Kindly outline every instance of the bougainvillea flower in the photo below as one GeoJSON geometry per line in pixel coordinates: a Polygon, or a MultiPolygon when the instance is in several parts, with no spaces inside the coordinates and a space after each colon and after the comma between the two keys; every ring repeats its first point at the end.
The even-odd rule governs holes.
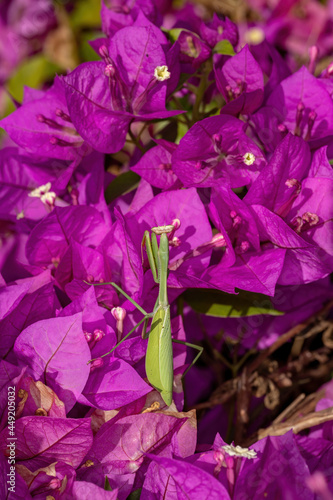
{"type": "Polygon", "coordinates": [[[0,295],[0,297],[5,301],[5,292],[15,291],[15,288],[19,290],[25,289],[19,301],[12,303],[16,305],[11,312],[3,319],[0,322],[1,347],[0,350],[1,357],[5,358],[10,352],[19,333],[25,328],[39,320],[50,318],[55,314],[56,310],[60,305],[54,289],[51,277],[48,270],[34,278],[29,278],[25,284],[6,287],[0,295]]]}
{"type": "Polygon", "coordinates": [[[22,154],[15,148],[5,148],[0,151],[0,182],[1,190],[0,199],[1,203],[0,214],[1,218],[14,221],[23,219],[38,220],[47,215],[55,204],[58,204],[57,195],[62,192],[70,177],[76,165],[76,161],[71,162],[58,159],[34,159],[27,155],[22,154]]]}
{"type": "Polygon", "coordinates": [[[226,17],[225,18],[221,18],[214,12],[212,20],[206,22],[202,22],[199,33],[202,39],[213,49],[217,43],[222,40],[229,40],[232,46],[236,46],[238,42],[238,29],[236,25],[226,17]]]}
{"type": "Polygon", "coordinates": [[[210,474],[192,464],[166,457],[162,457],[150,455],[149,457],[152,461],[148,469],[145,481],[143,487],[143,491],[147,500],[152,500],[158,498],[168,497],[183,500],[190,498],[194,500],[230,500],[230,495],[224,486],[210,474]]]}
{"type": "Polygon", "coordinates": [[[15,387],[19,384],[21,379],[23,378],[26,371],[26,367],[19,367],[5,361],[1,359],[0,364],[0,413],[1,411],[0,429],[5,431],[8,427],[8,387],[15,387]]]}
{"type": "Polygon", "coordinates": [[[106,203],[104,194],[105,184],[104,155],[94,150],[92,153],[84,157],[79,165],[75,170],[71,179],[69,188],[71,201],[73,205],[87,205],[96,208],[103,216],[106,223],[111,225],[111,216],[110,211],[106,203]]]}
{"type": "MultiPolygon", "coordinates": [[[[255,216],[261,240],[264,241],[266,246],[268,241],[272,242],[275,247],[286,249],[285,263],[279,280],[279,284],[288,285],[307,283],[323,278],[328,275],[332,266],[332,258],[328,254],[325,259],[325,252],[321,248],[314,245],[304,239],[278,216],[264,207],[257,205],[251,207],[255,216]]],[[[312,232],[311,223],[317,222],[317,216],[313,219],[313,214],[305,211],[304,220],[298,216],[305,229],[306,228],[312,232]]],[[[331,253],[331,247],[328,242],[324,241],[323,246],[330,246],[331,253]]],[[[329,227],[326,228],[330,235],[329,227]]],[[[325,224],[323,224],[325,232],[325,224]]]]}
{"type": "Polygon", "coordinates": [[[242,121],[230,116],[214,116],[196,123],[185,135],[181,140],[177,149],[173,155],[173,170],[185,186],[208,187],[214,187],[217,181],[235,188],[249,184],[258,176],[259,172],[265,165],[265,159],[260,149],[245,133],[246,125],[242,121]]]}
{"type": "MultiPolygon", "coordinates": [[[[0,494],[3,498],[7,498],[11,500],[14,498],[11,491],[8,489],[13,487],[9,484],[11,482],[7,483],[10,472],[10,465],[8,462],[8,458],[1,453],[0,456],[0,494]]],[[[24,499],[28,500],[32,500],[32,497],[29,492],[28,488],[24,480],[19,474],[15,474],[15,493],[16,498],[24,499]]]]}
{"type": "Polygon", "coordinates": [[[71,118],[80,133],[96,150],[107,153],[113,153],[118,151],[123,147],[130,122],[135,119],[145,119],[164,118],[180,113],[176,111],[169,111],[165,110],[166,84],[171,75],[172,68],[168,69],[165,53],[160,43],[155,36],[152,29],[147,27],[127,27],[117,32],[109,42],[109,46],[101,48],[101,53],[104,57],[104,62],[84,63],[63,79],[66,90],[66,96],[71,118]]]}
{"type": "Polygon", "coordinates": [[[90,148],[80,136],[74,127],[70,117],[66,102],[64,87],[60,79],[56,78],[52,87],[44,93],[43,97],[35,100],[29,100],[7,117],[0,121],[0,126],[4,128],[14,142],[33,155],[74,160],[82,157],[90,151],[90,148]]]}
{"type": "Polygon", "coordinates": [[[37,499],[44,495],[50,494],[55,495],[59,492],[66,494],[70,494],[71,493],[76,474],[75,469],[69,465],[62,462],[56,462],[45,467],[40,468],[33,472],[32,472],[22,464],[17,464],[17,470],[26,483],[32,496],[37,499]]]}
{"type": "Polygon", "coordinates": [[[147,461],[146,454],[151,453],[161,454],[166,453],[169,457],[171,453],[170,447],[175,436],[187,419],[161,413],[144,413],[126,416],[115,421],[111,419],[100,428],[95,437],[93,445],[84,459],[94,465],[79,470],[78,475],[80,479],[91,481],[103,487],[105,475],[111,473],[115,487],[117,479],[122,483],[122,474],[134,474],[147,461]],[[141,435],[141,440],[137,439],[138,431],[141,435]]]}
{"type": "Polygon", "coordinates": [[[241,254],[237,257],[235,264],[231,267],[225,268],[223,264],[218,264],[214,266],[210,266],[202,276],[203,279],[210,281],[212,285],[223,290],[229,291],[229,287],[232,287],[272,296],[274,295],[276,284],[282,270],[286,250],[277,248],[275,249],[269,249],[256,254],[252,252],[241,254]]]}
{"type": "Polygon", "coordinates": [[[73,500],[89,500],[93,498],[100,500],[118,500],[119,496],[118,495],[118,489],[114,489],[111,491],[107,491],[103,488],[91,483],[84,481],[76,481],[73,485],[72,492],[73,500]]]}
{"type": "Polygon", "coordinates": [[[17,43],[19,38],[14,29],[4,25],[0,18],[0,31],[1,35],[0,54],[1,61],[0,76],[0,83],[2,84],[9,78],[13,71],[19,63],[21,59],[25,56],[27,52],[27,47],[25,43],[24,45],[17,43]]]}
{"type": "MultiPolygon", "coordinates": [[[[85,282],[92,283],[96,283],[111,282],[112,276],[108,266],[106,257],[95,249],[84,246],[77,242],[72,240],[55,271],[54,275],[57,282],[72,300],[80,296],[91,287],[85,282]]],[[[95,292],[99,303],[111,308],[117,305],[117,295],[115,290],[109,285],[96,287],[95,292]]]]}
{"type": "MultiPolygon", "coordinates": [[[[174,220],[177,228],[170,243],[169,264],[169,270],[190,275],[199,275],[206,268],[209,263],[211,251],[214,245],[207,245],[212,239],[212,232],[204,206],[199,197],[195,189],[191,189],[172,191],[167,191],[156,196],[132,217],[127,218],[131,236],[139,252],[141,247],[142,237],[145,230],[151,231],[152,227],[172,224],[174,220]],[[206,251],[196,252],[197,248],[207,244],[206,251]]],[[[173,272],[170,272],[169,279],[172,280],[173,272]]]]}
{"type": "Polygon", "coordinates": [[[112,410],[128,404],[145,395],[153,389],[148,385],[128,363],[118,358],[104,358],[102,366],[97,366],[92,370],[86,385],[82,391],[83,395],[92,406],[105,410],[112,410]]]}
{"type": "Polygon", "coordinates": [[[51,0],[39,0],[32,3],[28,0],[16,0],[7,3],[9,4],[6,12],[6,18],[7,22],[15,31],[17,35],[27,40],[37,37],[42,37],[47,31],[56,26],[57,21],[56,20],[55,10],[51,0]]]}
{"type": "Polygon", "coordinates": [[[82,313],[71,316],[54,318],[42,320],[26,328],[17,338],[14,349],[18,359],[29,367],[29,373],[37,380],[41,380],[54,390],[65,405],[67,413],[73,407],[87,382],[90,370],[87,364],[90,359],[90,350],[82,329],[82,313]]]}
{"type": "Polygon", "coordinates": [[[333,106],[331,96],[319,80],[309,73],[305,67],[303,67],[292,75],[284,80],[276,87],[266,101],[267,108],[263,108],[253,115],[252,119],[256,127],[262,141],[268,147],[272,137],[259,132],[264,127],[264,119],[267,118],[266,126],[275,137],[283,137],[287,132],[291,132],[307,141],[311,141],[311,145],[323,145],[333,133],[333,106]]]}
{"type": "MultiPolygon", "coordinates": [[[[75,468],[79,466],[82,460],[92,445],[93,438],[89,418],[78,418],[74,419],[70,418],[65,419],[40,416],[29,416],[20,418],[16,422],[15,431],[17,439],[16,444],[16,459],[19,464],[22,460],[26,467],[33,471],[51,464],[56,461],[61,461],[75,468]]],[[[0,448],[5,451],[7,444],[7,428],[0,435],[0,448]]]]}
{"type": "Polygon", "coordinates": [[[316,244],[326,252],[329,256],[333,257],[333,237],[332,233],[333,219],[333,207],[331,203],[327,203],[324,201],[332,199],[333,191],[333,179],[317,177],[315,178],[307,178],[302,183],[302,188],[299,195],[295,200],[291,209],[286,218],[293,229],[309,243],[316,244]]]}
{"type": "Polygon", "coordinates": [[[260,204],[282,216],[289,212],[291,206],[296,196],[298,195],[302,180],[310,165],[311,156],[308,145],[301,139],[288,134],[279,145],[276,149],[269,163],[265,166],[260,174],[252,184],[248,192],[244,198],[244,202],[248,204],[260,204]]]}
{"type": "MultiPolygon", "coordinates": [[[[106,257],[109,266],[112,271],[113,280],[125,291],[131,295],[135,301],[141,295],[143,282],[143,272],[140,251],[140,247],[135,245],[133,238],[133,234],[129,231],[128,222],[119,210],[115,210],[115,214],[117,219],[113,225],[111,230],[103,240],[98,250],[102,252],[106,257]]],[[[136,230],[136,234],[138,238],[142,238],[144,234],[136,230]]]]}
{"type": "Polygon", "coordinates": [[[159,24],[160,17],[154,1],[152,0],[135,0],[134,2],[130,0],[103,0],[102,3],[101,13],[102,29],[105,34],[111,37],[119,31],[119,29],[126,27],[131,26],[139,15],[143,13],[145,17],[155,24],[159,24]]]}
{"type": "Polygon", "coordinates": [[[247,249],[259,250],[259,234],[257,226],[249,207],[228,187],[220,187],[213,189],[211,198],[210,209],[214,205],[220,219],[235,249],[236,253],[242,253],[247,249]]]}
{"type": "Polygon", "coordinates": [[[31,376],[23,376],[18,385],[18,393],[20,396],[20,400],[17,409],[17,417],[40,415],[61,418],[66,418],[65,404],[60,400],[55,392],[41,381],[35,382],[31,376]]]}
{"type": "Polygon", "coordinates": [[[226,104],[220,112],[236,116],[240,113],[245,114],[250,114],[257,110],[263,101],[264,91],[264,82],[262,70],[252,55],[246,44],[239,53],[228,59],[221,67],[218,63],[214,65],[214,69],[216,78],[216,85],[226,101],[226,104]]]}
{"type": "Polygon", "coordinates": [[[91,207],[83,206],[71,206],[62,208],[57,207],[31,231],[27,244],[27,254],[29,261],[32,265],[47,266],[53,265],[57,266],[68,248],[71,238],[85,246],[97,246],[102,240],[105,234],[108,229],[102,217],[97,210],[91,207]]]}
{"type": "Polygon", "coordinates": [[[180,33],[176,43],[179,47],[179,55],[181,66],[181,72],[192,74],[199,68],[201,64],[209,58],[211,54],[211,49],[199,36],[192,32],[183,29],[180,33]]]}
{"type": "Polygon", "coordinates": [[[315,151],[312,157],[311,165],[307,173],[307,177],[315,178],[313,177],[327,178],[333,180],[333,170],[328,160],[327,153],[328,148],[325,146],[315,151]]]}
{"type": "MultiPolygon", "coordinates": [[[[257,43],[253,44],[251,42],[251,32],[255,37],[258,32],[255,26],[252,31],[251,29],[245,34],[250,34],[248,38],[248,42],[250,45],[250,49],[252,54],[268,79],[268,80],[265,84],[264,92],[266,100],[276,86],[285,79],[290,76],[291,72],[286,62],[274,46],[269,43],[265,40],[258,44],[257,43]]],[[[260,27],[259,29],[259,37],[260,35],[260,27]]]]}
{"type": "Polygon", "coordinates": [[[175,151],[176,147],[173,143],[161,143],[148,150],[138,162],[131,169],[152,185],[152,186],[160,188],[164,190],[169,189],[173,189],[181,184],[172,170],[172,152],[175,151]]]}
{"type": "Polygon", "coordinates": [[[296,199],[290,212],[286,215],[286,219],[294,231],[307,242],[313,246],[313,249],[296,250],[292,253],[286,254],[285,268],[281,275],[279,282],[284,285],[306,283],[320,279],[326,276],[332,272],[333,261],[332,250],[332,208],[330,204],[323,203],[323,197],[331,196],[332,190],[332,180],[325,178],[308,178],[303,181],[301,194],[296,199]]]}
{"type": "MultiPolygon", "coordinates": [[[[167,67],[173,69],[166,81],[167,91],[166,95],[169,96],[176,88],[178,84],[180,73],[179,54],[180,48],[178,42],[171,45],[164,33],[144,15],[143,11],[140,11],[132,25],[132,28],[137,27],[145,27],[152,33],[160,44],[165,54],[167,67]]],[[[89,43],[100,57],[102,55],[107,65],[110,61],[105,59],[105,47],[109,46],[109,38],[100,38],[89,43]]]]}
{"type": "Polygon", "coordinates": [[[250,498],[254,500],[258,500],[264,495],[273,498],[285,497],[287,492],[287,498],[294,500],[301,498],[308,500],[313,500],[314,496],[305,483],[305,479],[310,476],[308,465],[299,450],[291,430],[282,436],[266,437],[251,447],[257,452],[257,458],[246,461],[243,468],[236,481],[234,494],[236,498],[250,498]]]}

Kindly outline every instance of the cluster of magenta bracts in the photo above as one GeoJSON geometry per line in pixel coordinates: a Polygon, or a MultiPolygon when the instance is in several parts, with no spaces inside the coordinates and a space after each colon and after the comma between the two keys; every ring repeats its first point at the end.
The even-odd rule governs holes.
{"type": "Polygon", "coordinates": [[[0,51],[0,91],[2,85],[10,77],[21,62],[29,56],[41,50],[46,37],[49,32],[57,26],[57,20],[54,6],[51,0],[2,0],[0,7],[0,34],[1,38],[0,51]]]}
{"type": "MultiPolygon", "coordinates": [[[[125,499],[133,492],[142,488],[141,499],[241,499],[278,498],[303,499],[332,498],[332,423],[325,423],[308,436],[287,435],[260,440],[249,450],[227,445],[216,431],[224,435],[226,419],[220,413],[208,412],[197,430],[194,412],[183,413],[184,397],[181,377],[188,365],[187,350],[177,343],[174,348],[174,402],[168,410],[159,395],[147,382],[144,363],[147,342],[138,333],[119,346],[111,356],[101,359],[141,318],[140,313],[108,284],[92,288],[88,283],[115,282],[148,311],[152,311],[158,292],[140,244],[145,230],[171,223],[168,291],[172,314],[173,338],[201,343],[203,334],[194,312],[185,306],[183,318],[177,314],[175,300],[188,288],[221,290],[235,295],[239,289],[266,295],[283,315],[236,318],[201,318],[206,332],[214,342],[215,334],[223,328],[226,336],[241,341],[241,349],[265,348],[289,328],[319,310],[332,293],[328,277],[333,267],[332,220],[333,172],[329,161],[333,156],[333,80],[329,68],[316,78],[313,63],[292,73],[274,46],[266,41],[254,46],[240,46],[236,24],[215,15],[211,21],[203,21],[190,4],[177,11],[156,0],[110,2],[102,3],[102,26],[105,37],[90,42],[101,60],[82,64],[66,76],[56,77],[48,91],[26,88],[22,104],[0,123],[7,133],[0,155],[0,215],[2,224],[0,353],[1,407],[1,498],[7,498],[7,386],[16,387],[16,495],[9,493],[8,499],[125,499]],[[120,163],[123,172],[131,170],[141,177],[138,187],[106,204],[104,190],[115,177],[106,167],[120,163]],[[167,126],[184,132],[180,141],[172,142],[163,133],[167,126]],[[106,475],[112,491],[104,490],[106,475]]],[[[194,368],[187,374],[187,402],[195,405],[209,390],[215,373],[194,368]]],[[[321,409],[332,404],[332,389],[329,385],[321,409]]]]}

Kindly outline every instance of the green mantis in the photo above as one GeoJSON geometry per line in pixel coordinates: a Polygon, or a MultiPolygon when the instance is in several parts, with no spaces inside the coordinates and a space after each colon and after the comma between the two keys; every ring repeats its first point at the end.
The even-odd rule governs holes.
{"type": "MultiPolygon", "coordinates": [[[[149,231],[145,231],[142,242],[142,247],[146,247],[149,264],[153,275],[154,280],[159,286],[159,291],[153,312],[148,313],[124,292],[119,286],[112,282],[103,284],[111,284],[140,310],[144,316],[142,320],[110,351],[102,356],[103,357],[111,353],[125,340],[133,333],[140,324],[144,323],[142,337],[145,338],[149,335],[145,361],[146,372],[148,380],[153,387],[160,392],[162,398],[168,407],[172,404],[173,381],[173,357],[170,314],[170,306],[168,302],[167,289],[167,283],[169,259],[169,243],[168,234],[173,232],[175,228],[172,224],[164,226],[152,227],[150,236],[149,231]],[[147,335],[147,324],[152,317],[150,331],[147,335]],[[157,235],[160,237],[158,245],[157,235]]],[[[195,358],[184,374],[184,376],[202,353],[203,348],[198,346],[177,340],[173,340],[174,342],[181,343],[194,348],[199,351],[195,358]]]]}

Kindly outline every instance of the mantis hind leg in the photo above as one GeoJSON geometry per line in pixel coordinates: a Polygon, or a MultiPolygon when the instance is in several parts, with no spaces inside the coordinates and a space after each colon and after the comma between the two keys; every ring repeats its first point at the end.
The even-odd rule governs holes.
{"type": "Polygon", "coordinates": [[[182,377],[184,377],[192,367],[197,361],[201,355],[204,349],[203,347],[193,344],[183,341],[175,339],[172,339],[172,342],[185,345],[186,346],[194,349],[200,352],[196,355],[194,359],[184,373],[182,377]]]}

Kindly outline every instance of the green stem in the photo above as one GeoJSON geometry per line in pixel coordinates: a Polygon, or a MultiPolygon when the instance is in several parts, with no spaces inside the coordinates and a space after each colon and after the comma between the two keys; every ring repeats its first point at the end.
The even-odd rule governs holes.
{"type": "Polygon", "coordinates": [[[200,114],[199,112],[200,106],[202,102],[206,88],[207,82],[207,75],[206,71],[204,71],[201,76],[200,82],[198,87],[197,90],[195,102],[193,107],[192,120],[192,125],[196,123],[196,122],[200,120],[200,114]]]}
{"type": "Polygon", "coordinates": [[[130,126],[128,132],[134,144],[139,148],[142,153],[145,153],[145,149],[144,148],[140,142],[140,140],[136,137],[134,136],[133,131],[132,133],[130,126]]]}

